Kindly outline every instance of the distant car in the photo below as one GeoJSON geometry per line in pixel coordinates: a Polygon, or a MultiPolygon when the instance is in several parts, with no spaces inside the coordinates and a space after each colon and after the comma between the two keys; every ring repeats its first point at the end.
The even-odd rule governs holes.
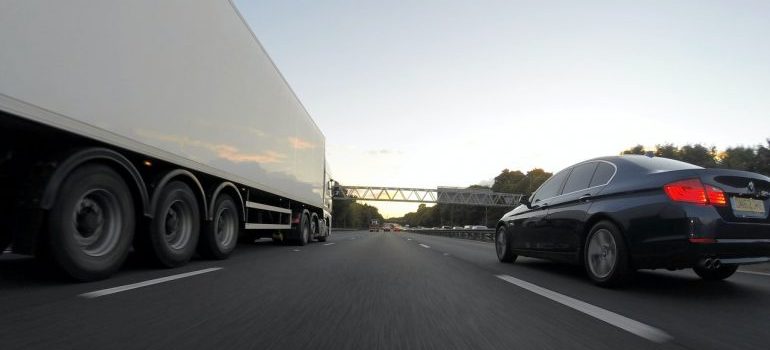
{"type": "Polygon", "coordinates": [[[455,226],[451,228],[454,230],[460,230],[464,228],[461,226],[455,226]]]}
{"type": "Polygon", "coordinates": [[[485,230],[489,228],[487,226],[479,225],[475,225],[470,228],[473,230],[485,230]]]}
{"type": "Polygon", "coordinates": [[[461,228],[465,229],[472,229],[472,226],[470,225],[466,225],[461,228]]]}
{"type": "Polygon", "coordinates": [[[607,286],[622,284],[638,269],[668,268],[673,269],[692,268],[704,280],[721,280],[733,275],[739,265],[770,261],[770,222],[767,217],[770,206],[770,178],[751,172],[721,169],[705,169],[688,163],[657,157],[627,155],[598,158],[573,165],[557,173],[540,186],[530,198],[521,200],[523,204],[503,216],[496,227],[496,251],[500,262],[513,262],[518,255],[553,259],[584,265],[588,276],[597,284],[607,286]]]}
{"type": "Polygon", "coordinates": [[[441,226],[440,230],[441,229],[446,229],[444,230],[452,229],[452,227],[448,226],[441,226]]]}

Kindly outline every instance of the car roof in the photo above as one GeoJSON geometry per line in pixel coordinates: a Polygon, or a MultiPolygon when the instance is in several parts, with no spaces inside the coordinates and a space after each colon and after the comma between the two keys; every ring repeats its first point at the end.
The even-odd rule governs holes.
{"type": "Polygon", "coordinates": [[[611,156],[599,157],[586,161],[607,161],[623,168],[635,168],[650,173],[676,170],[695,169],[702,169],[702,167],[680,161],[662,157],[654,157],[642,155],[622,155],[618,156],[611,156]]]}

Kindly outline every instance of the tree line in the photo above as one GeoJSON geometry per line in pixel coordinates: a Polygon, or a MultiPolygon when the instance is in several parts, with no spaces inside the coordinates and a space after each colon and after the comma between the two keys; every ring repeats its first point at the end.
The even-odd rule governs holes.
{"type": "MultiPolygon", "coordinates": [[[[708,168],[724,168],[756,172],[770,177],[770,138],[765,145],[730,147],[720,152],[716,147],[699,144],[691,144],[679,146],[670,143],[657,145],[650,149],[638,144],[619,153],[622,154],[653,155],[682,161],[708,168]]],[[[404,225],[430,227],[476,225],[494,227],[497,221],[509,208],[490,208],[474,206],[439,204],[430,207],[421,203],[415,212],[410,212],[399,218],[392,218],[387,221],[404,225]]],[[[482,188],[504,193],[519,193],[528,196],[553,174],[540,168],[536,168],[524,173],[518,170],[503,169],[495,178],[491,186],[474,185],[467,188],[482,188]]],[[[358,228],[367,228],[370,219],[377,219],[383,222],[383,217],[375,207],[350,201],[335,200],[333,218],[335,227],[358,228]]]]}
{"type": "Polygon", "coordinates": [[[749,146],[740,146],[730,147],[722,151],[717,150],[716,147],[699,144],[686,145],[678,147],[673,144],[661,144],[657,145],[652,149],[647,149],[641,145],[637,145],[622,152],[621,154],[651,154],[658,157],[663,157],[682,161],[707,168],[723,168],[749,171],[759,173],[768,176],[770,175],[770,139],[767,139],[767,146],[763,145],[749,146]]]}

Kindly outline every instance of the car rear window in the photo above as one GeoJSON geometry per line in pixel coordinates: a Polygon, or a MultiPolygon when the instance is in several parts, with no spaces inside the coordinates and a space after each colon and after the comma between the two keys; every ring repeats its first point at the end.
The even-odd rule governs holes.
{"type": "Polygon", "coordinates": [[[691,169],[703,169],[701,167],[688,163],[666,158],[641,156],[624,156],[624,158],[641,167],[651,172],[658,172],[691,169]]]}

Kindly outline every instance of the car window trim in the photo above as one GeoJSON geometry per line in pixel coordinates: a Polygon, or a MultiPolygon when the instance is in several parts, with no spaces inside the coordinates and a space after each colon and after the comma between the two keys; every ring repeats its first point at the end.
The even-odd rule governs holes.
{"type": "MultiPolygon", "coordinates": [[[[587,188],[562,194],[555,196],[547,198],[541,199],[540,202],[542,202],[563,196],[564,196],[591,189],[600,187],[608,185],[614,178],[617,173],[617,166],[613,163],[608,161],[602,160],[591,160],[593,161],[588,161],[576,164],[571,166],[570,173],[571,175],[572,170],[579,165],[585,164],[591,162],[602,162],[607,163],[613,166],[614,170],[612,175],[607,182],[604,183],[604,184],[592,186],[587,188]]],[[[567,179],[565,179],[565,183],[562,183],[562,190],[569,176],[569,173],[567,179]]],[[[535,195],[537,191],[534,193],[535,195]]],[[[598,171],[598,166],[597,169],[598,171]]]]}

